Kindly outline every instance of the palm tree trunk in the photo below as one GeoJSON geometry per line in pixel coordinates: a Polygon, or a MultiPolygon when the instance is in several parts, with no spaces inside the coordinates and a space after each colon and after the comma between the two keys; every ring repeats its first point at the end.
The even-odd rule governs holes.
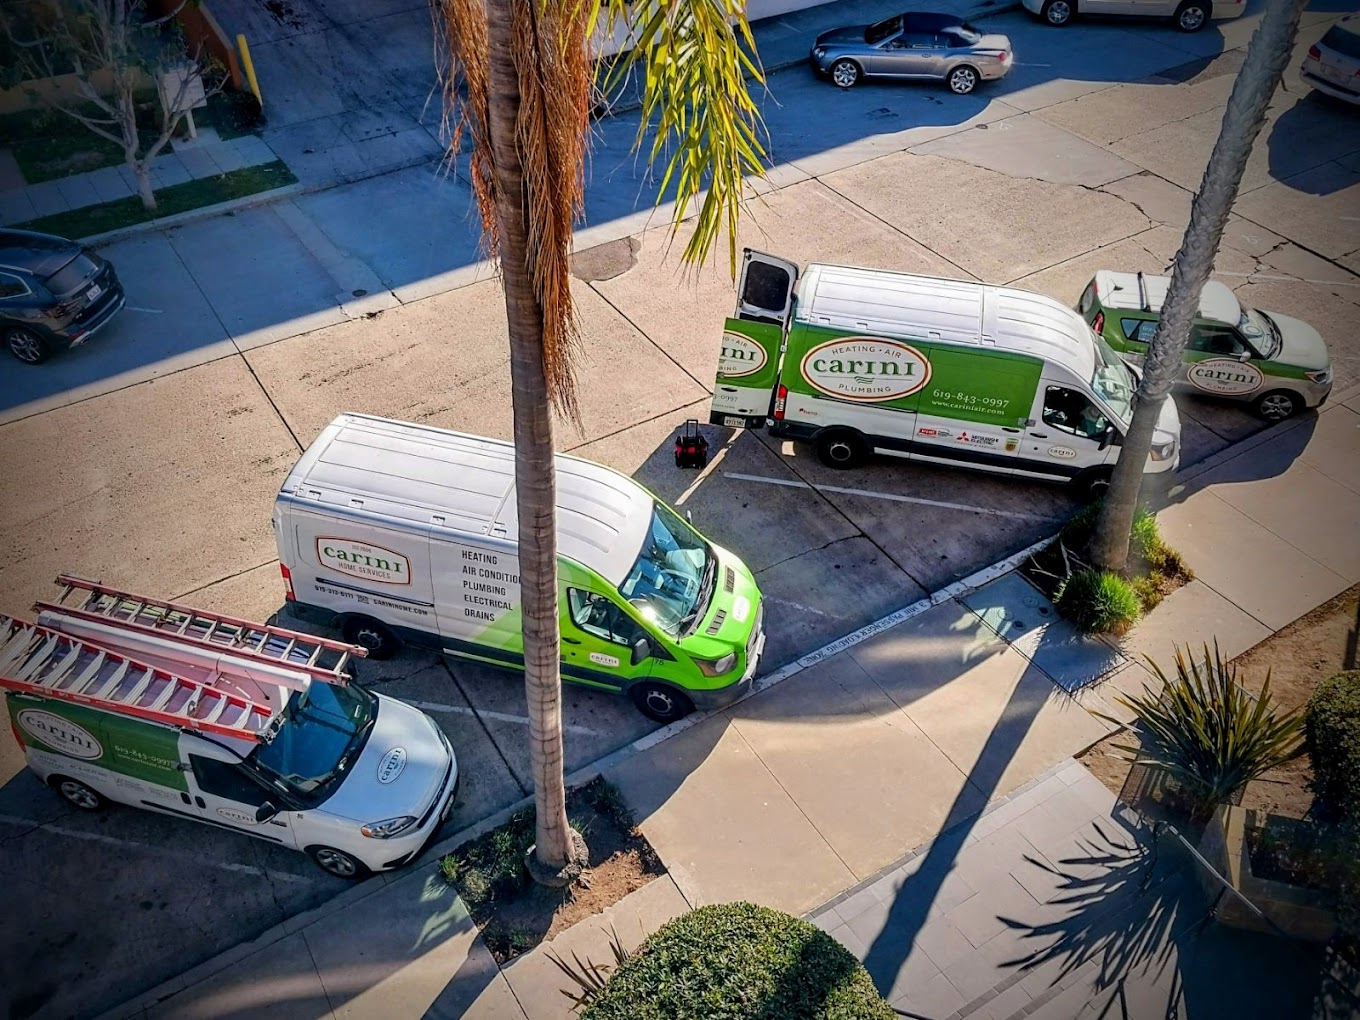
{"type": "Polygon", "coordinates": [[[1091,549],[1096,565],[1109,570],[1123,570],[1127,563],[1132,524],[1156,421],[1179,371],[1192,322],[1197,312],[1202,288],[1212,272],[1214,261],[1250,152],[1291,54],[1305,0],[1267,0],[1266,10],[1252,38],[1243,65],[1236,78],[1218,136],[1194,202],[1181,249],[1176,257],[1162,316],[1147,355],[1132,422],[1112,478],[1091,549]]]}
{"type": "Polygon", "coordinates": [[[526,189],[517,133],[521,96],[513,55],[511,0],[488,0],[486,7],[488,42],[489,117],[488,132],[496,170],[496,204],[501,273],[505,296],[510,345],[522,620],[531,761],[536,809],[536,856],[544,871],[560,871],[571,862],[573,846],[565,809],[556,551],[553,428],[543,356],[543,310],[532,286],[526,189]]]}

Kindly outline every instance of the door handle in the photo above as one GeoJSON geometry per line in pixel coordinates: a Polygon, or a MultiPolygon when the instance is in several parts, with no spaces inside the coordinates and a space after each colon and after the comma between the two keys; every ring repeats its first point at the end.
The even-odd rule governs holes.
{"type": "Polygon", "coordinates": [[[563,635],[560,639],[565,643],[575,645],[580,645],[581,641],[580,640],[563,635]]]}
{"type": "Polygon", "coordinates": [[[1032,438],[1041,439],[1047,439],[1050,437],[1046,434],[1036,433],[1030,433],[1032,438]]]}
{"type": "Polygon", "coordinates": [[[196,804],[199,808],[206,808],[206,803],[202,797],[195,797],[194,800],[196,804]]]}
{"type": "Polygon", "coordinates": [[[1010,433],[1017,433],[1022,432],[1020,428],[1007,427],[1003,427],[1003,431],[1010,433]]]}

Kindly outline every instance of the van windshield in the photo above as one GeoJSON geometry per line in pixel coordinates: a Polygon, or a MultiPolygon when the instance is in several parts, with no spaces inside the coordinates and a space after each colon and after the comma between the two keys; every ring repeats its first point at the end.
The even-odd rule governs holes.
{"type": "Polygon", "coordinates": [[[1121,420],[1125,425],[1130,421],[1132,413],[1132,402],[1136,381],[1131,371],[1101,336],[1092,332],[1095,354],[1095,367],[1091,381],[1092,388],[1121,420]]]}
{"type": "Polygon", "coordinates": [[[639,556],[620,588],[620,592],[641,614],[671,636],[676,637],[695,619],[701,617],[711,591],[716,563],[703,539],[667,506],[658,502],[654,506],[653,516],[639,556]]]}
{"type": "Polygon", "coordinates": [[[274,785],[307,807],[315,807],[324,801],[341,781],[364,747],[376,716],[377,701],[374,695],[355,685],[342,686],[314,680],[305,692],[295,693],[279,715],[272,730],[250,756],[250,761],[274,785]]]}

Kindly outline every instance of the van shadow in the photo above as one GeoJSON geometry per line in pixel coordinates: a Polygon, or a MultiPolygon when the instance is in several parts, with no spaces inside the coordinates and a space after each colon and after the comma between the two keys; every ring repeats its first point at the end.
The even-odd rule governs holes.
{"type": "Polygon", "coordinates": [[[1271,178],[1293,190],[1316,196],[1327,196],[1355,186],[1360,177],[1354,168],[1335,162],[1320,163],[1319,153],[1333,152],[1337,159],[1354,151],[1352,140],[1360,129],[1360,107],[1309,89],[1307,94],[1282,113],[1273,123],[1265,140],[1271,178]]]}
{"type": "Polygon", "coordinates": [[[1142,822],[1095,822],[1079,836],[1077,851],[1055,862],[1027,854],[1024,861],[1053,892],[1040,919],[998,916],[1026,952],[1001,964],[1019,974],[1041,974],[1046,978],[1029,989],[1036,999],[1047,991],[1078,985],[1089,990],[1088,1009],[1109,1020],[1127,1020],[1152,1014],[1190,1018],[1307,1016],[1318,983],[1321,955],[1316,948],[1284,939],[1225,927],[1212,920],[1215,897],[1199,879],[1198,865],[1179,841],[1142,822]]]}

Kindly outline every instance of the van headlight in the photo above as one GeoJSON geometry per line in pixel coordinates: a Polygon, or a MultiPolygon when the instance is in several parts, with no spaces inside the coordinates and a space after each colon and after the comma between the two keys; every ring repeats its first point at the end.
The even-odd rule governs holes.
{"type": "Polygon", "coordinates": [[[716,660],[701,659],[697,658],[693,660],[700,670],[705,676],[714,677],[720,676],[730,671],[736,663],[736,652],[730,652],[716,660]]]}
{"type": "Polygon", "coordinates": [[[1166,461],[1172,459],[1175,453],[1177,444],[1173,437],[1162,442],[1158,442],[1154,441],[1150,448],[1150,456],[1153,461],[1166,461]]]}
{"type": "Polygon", "coordinates": [[[408,815],[391,818],[381,821],[367,824],[361,827],[362,834],[368,838],[385,839],[392,838],[407,830],[417,822],[417,817],[408,815]]]}

